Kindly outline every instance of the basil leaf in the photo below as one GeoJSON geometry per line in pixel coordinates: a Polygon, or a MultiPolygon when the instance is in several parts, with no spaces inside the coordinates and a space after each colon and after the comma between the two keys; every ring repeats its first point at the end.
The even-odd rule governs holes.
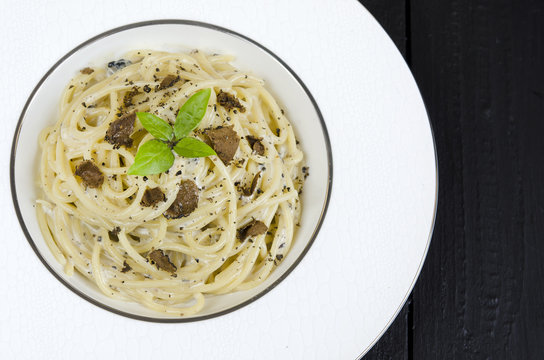
{"type": "Polygon", "coordinates": [[[216,155],[216,152],[209,146],[205,143],[197,139],[190,137],[185,137],[178,142],[174,147],[174,151],[179,155],[185,157],[191,158],[211,156],[212,155],[216,155]]]}
{"type": "Polygon", "coordinates": [[[144,175],[157,174],[168,170],[173,164],[174,160],[174,156],[167,144],[158,140],[150,140],[141,146],[138,150],[134,162],[128,171],[128,175],[144,175]]]}
{"type": "Polygon", "coordinates": [[[137,112],[137,116],[140,121],[145,129],[152,135],[156,138],[163,140],[168,141],[172,140],[173,134],[172,128],[169,123],[157,116],[150,113],[142,112],[137,112]]]}
{"type": "Polygon", "coordinates": [[[175,121],[174,130],[176,139],[180,139],[186,136],[197,127],[205,114],[211,92],[210,88],[201,90],[190,97],[184,104],[179,111],[175,121]]]}

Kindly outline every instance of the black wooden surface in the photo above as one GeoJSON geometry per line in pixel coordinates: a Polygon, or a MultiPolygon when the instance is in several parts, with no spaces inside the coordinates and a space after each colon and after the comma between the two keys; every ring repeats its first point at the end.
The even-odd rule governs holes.
{"type": "Polygon", "coordinates": [[[544,161],[540,159],[544,154],[544,0],[360,0],[385,28],[411,67],[425,100],[434,130],[439,160],[439,206],[434,234],[424,267],[410,299],[391,327],[363,359],[544,359],[544,161]]]}

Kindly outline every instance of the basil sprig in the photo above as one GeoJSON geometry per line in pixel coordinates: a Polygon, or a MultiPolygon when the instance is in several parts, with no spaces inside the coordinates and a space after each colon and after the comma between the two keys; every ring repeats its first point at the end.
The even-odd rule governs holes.
{"type": "Polygon", "coordinates": [[[166,171],[173,165],[175,158],[172,149],[180,156],[195,158],[216,155],[215,151],[205,143],[195,138],[188,137],[189,133],[197,128],[205,114],[212,89],[207,88],[199,91],[188,99],[179,111],[173,128],[168,122],[153,114],[144,112],[138,112],[137,116],[143,126],[155,139],[149,141],[140,146],[136,155],[134,162],[128,171],[128,175],[146,175],[157,174],[166,171]]]}
{"type": "Polygon", "coordinates": [[[181,139],[185,137],[197,127],[205,114],[209,98],[211,93],[211,89],[205,89],[196,93],[186,101],[178,112],[174,126],[174,131],[176,139],[181,139]]]}

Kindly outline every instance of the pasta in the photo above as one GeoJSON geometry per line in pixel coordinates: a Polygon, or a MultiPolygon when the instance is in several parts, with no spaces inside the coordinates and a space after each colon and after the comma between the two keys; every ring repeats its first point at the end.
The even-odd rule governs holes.
{"type": "Polygon", "coordinates": [[[58,119],[54,125],[43,130],[39,139],[41,152],[39,184],[43,194],[37,201],[37,218],[44,237],[52,253],[68,275],[78,272],[93,282],[108,297],[139,303],[153,310],[175,316],[190,316],[202,310],[207,296],[250,289],[262,283],[289,252],[301,211],[299,195],[307,171],[291,125],[281,108],[265,87],[264,81],[251,74],[240,71],[232,65],[233,57],[196,51],[189,53],[176,53],[136,50],[102,68],[85,68],[72,79],[62,94],[58,119]],[[212,145],[219,155],[197,158],[176,157],[171,168],[159,174],[140,176],[126,174],[139,148],[153,137],[135,120],[130,136],[123,144],[113,142],[116,121],[137,112],[148,112],[173,122],[180,107],[196,92],[208,88],[212,89],[205,114],[193,136],[212,145]],[[224,159],[214,138],[224,133],[232,130],[239,139],[231,159],[224,159]],[[176,205],[182,194],[191,194],[196,206],[188,213],[170,215],[176,206],[187,210],[187,203],[176,205]]]}

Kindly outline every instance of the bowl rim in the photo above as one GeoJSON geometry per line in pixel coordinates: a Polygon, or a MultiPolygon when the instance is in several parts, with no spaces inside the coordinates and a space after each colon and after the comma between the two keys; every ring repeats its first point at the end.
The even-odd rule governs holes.
{"type": "Polygon", "coordinates": [[[64,55],[47,71],[34,88],[26,101],[17,123],[12,143],[10,157],[10,185],[12,198],[15,210],[19,223],[28,242],[35,253],[42,263],[56,279],[74,293],[94,305],[118,315],[137,320],[159,323],[183,323],[194,322],[218,317],[232,312],[252,303],[269,292],[285,279],[303,259],[316,239],[325,217],[331,197],[333,174],[333,159],[330,139],[323,116],[314,98],[305,84],[287,64],[273,52],[258,42],[244,35],[224,27],[200,21],[181,19],[157,19],[128,24],[105,31],[81,43],[64,55]],[[327,155],[327,182],[325,200],[313,232],[308,242],[294,263],[275,281],[256,295],[232,307],[210,314],[186,318],[163,318],[139,315],[117,309],[96,300],[73,286],[56,273],[39,251],[27,228],[19,206],[17,195],[15,179],[15,164],[18,141],[23,121],[26,115],[27,110],[39,89],[54,70],[68,58],[81,49],[90,44],[114,34],[136,28],[155,25],[186,25],[205,28],[224,33],[250,43],[266,53],[282,66],[295,80],[302,88],[312,104],[319,120],[324,138],[327,155]]]}

